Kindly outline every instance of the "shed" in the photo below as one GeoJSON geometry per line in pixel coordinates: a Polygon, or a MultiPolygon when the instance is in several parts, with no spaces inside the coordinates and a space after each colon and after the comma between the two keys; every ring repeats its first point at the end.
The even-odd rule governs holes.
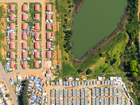
{"type": "Polygon", "coordinates": [[[15,52],[10,52],[10,58],[15,58],[15,52]]]}
{"type": "Polygon", "coordinates": [[[12,4],[10,6],[10,11],[15,11],[15,6],[16,5],[12,4]]]}
{"type": "Polygon", "coordinates": [[[49,30],[51,30],[51,23],[47,23],[46,25],[46,29],[49,30]]]}
{"type": "Polygon", "coordinates": [[[27,58],[27,53],[28,52],[24,51],[22,53],[22,58],[27,58]]]}
{"type": "Polygon", "coordinates": [[[51,20],[51,14],[46,14],[46,20],[51,20]]]}
{"type": "Polygon", "coordinates": [[[27,11],[27,6],[28,5],[24,4],[22,6],[22,11],[27,11]]]}
{"type": "Polygon", "coordinates": [[[39,49],[39,42],[35,42],[34,47],[35,49],[39,49]]]}
{"type": "Polygon", "coordinates": [[[51,51],[47,51],[47,55],[46,53],[47,57],[47,58],[51,58],[51,51]]]}
{"type": "Polygon", "coordinates": [[[37,68],[39,67],[39,62],[37,61],[34,62],[34,67],[37,68]]]}
{"type": "Polygon", "coordinates": [[[10,23],[10,29],[13,30],[14,30],[15,26],[15,24],[14,23],[10,23]]]}
{"type": "Polygon", "coordinates": [[[27,46],[27,42],[23,42],[22,44],[22,48],[25,49],[27,46]]]}
{"type": "Polygon", "coordinates": [[[47,11],[51,11],[51,4],[47,4],[46,9],[47,11]]]}
{"type": "Polygon", "coordinates": [[[23,13],[25,14],[22,14],[22,20],[25,21],[27,20],[27,14],[23,13]]]}
{"type": "Polygon", "coordinates": [[[39,4],[35,4],[35,11],[39,11],[39,4]]]}
{"type": "Polygon", "coordinates": [[[22,25],[22,29],[25,30],[27,27],[27,23],[23,23],[22,25]]]}
{"type": "Polygon", "coordinates": [[[51,42],[47,42],[46,45],[47,50],[49,48],[51,48],[51,42]]]}
{"type": "Polygon", "coordinates": [[[14,21],[14,18],[15,14],[10,14],[10,21],[14,21]]]}
{"type": "Polygon", "coordinates": [[[47,32],[46,34],[46,38],[49,39],[51,39],[51,32],[47,32]]]}
{"type": "Polygon", "coordinates": [[[22,38],[23,40],[27,39],[27,37],[26,33],[22,33],[22,38]]]}
{"type": "Polygon", "coordinates": [[[16,62],[12,61],[10,63],[10,68],[14,68],[15,67],[15,63],[16,62]]]}
{"type": "Polygon", "coordinates": [[[15,33],[10,33],[10,40],[11,40],[15,39],[15,33]]]}
{"type": "Polygon", "coordinates": [[[51,74],[51,70],[49,70],[48,69],[47,74],[51,74]]]}
{"type": "Polygon", "coordinates": [[[38,13],[36,14],[35,15],[35,20],[39,20],[39,15],[41,14],[38,13]]]}
{"type": "Polygon", "coordinates": [[[22,67],[25,68],[27,67],[27,61],[23,61],[23,63],[22,67]]]}
{"type": "Polygon", "coordinates": [[[15,47],[15,42],[10,42],[10,49],[14,49],[15,47]]]}
{"type": "Polygon", "coordinates": [[[35,23],[35,30],[39,30],[39,23],[35,23]]]}
{"type": "Polygon", "coordinates": [[[39,33],[37,31],[35,34],[35,40],[39,40],[39,33]]]}
{"type": "Polygon", "coordinates": [[[39,58],[39,51],[36,51],[35,54],[35,58],[39,58]]]}

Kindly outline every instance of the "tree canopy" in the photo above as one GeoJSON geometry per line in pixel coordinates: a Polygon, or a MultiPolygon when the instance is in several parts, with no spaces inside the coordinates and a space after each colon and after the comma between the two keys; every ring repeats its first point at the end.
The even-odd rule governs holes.
{"type": "Polygon", "coordinates": [[[133,72],[132,75],[133,77],[137,77],[137,73],[135,72],[133,72]]]}
{"type": "Polygon", "coordinates": [[[131,60],[130,63],[130,71],[133,72],[138,72],[137,65],[137,61],[135,60],[131,60]]]}
{"type": "Polygon", "coordinates": [[[88,74],[92,73],[92,70],[91,69],[87,69],[86,74],[88,74]]]}

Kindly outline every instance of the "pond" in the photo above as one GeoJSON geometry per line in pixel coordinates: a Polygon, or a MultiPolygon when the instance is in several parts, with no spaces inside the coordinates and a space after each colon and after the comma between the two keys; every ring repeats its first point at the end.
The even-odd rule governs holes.
{"type": "Polygon", "coordinates": [[[79,12],[75,15],[74,22],[73,26],[72,27],[73,34],[72,39],[73,44],[72,48],[72,52],[75,56],[77,58],[81,58],[86,52],[92,48],[102,40],[106,37],[110,35],[118,26],[118,24],[121,20],[121,18],[125,11],[125,9],[127,5],[127,0],[85,0],[82,7],[80,8],[79,12]]]}

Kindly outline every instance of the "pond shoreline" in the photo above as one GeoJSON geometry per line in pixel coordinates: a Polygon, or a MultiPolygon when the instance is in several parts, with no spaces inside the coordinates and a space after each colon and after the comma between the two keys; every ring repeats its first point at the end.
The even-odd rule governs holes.
{"type": "MultiPolygon", "coordinates": [[[[125,8],[125,13],[124,14],[121,18],[120,24],[119,22],[118,24],[118,28],[113,31],[110,35],[102,40],[92,48],[85,53],[81,58],[75,58],[74,53],[73,55],[72,51],[70,56],[71,60],[76,64],[74,65],[78,65],[82,63],[92,55],[92,54],[97,52],[97,50],[99,50],[102,46],[110,41],[119,31],[124,30],[125,30],[125,22],[127,18],[128,14],[127,8],[128,6],[125,8]]],[[[82,6],[84,1],[85,0],[82,0],[81,4],[77,5],[76,6],[76,7],[73,13],[72,24],[73,25],[75,14],[78,13],[78,12],[82,6]]]]}

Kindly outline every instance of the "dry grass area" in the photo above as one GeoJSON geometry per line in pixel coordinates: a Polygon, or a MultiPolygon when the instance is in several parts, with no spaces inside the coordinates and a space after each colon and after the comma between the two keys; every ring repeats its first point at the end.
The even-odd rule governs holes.
{"type": "MultiPolygon", "coordinates": [[[[3,15],[1,19],[0,20],[0,25],[1,29],[0,30],[3,35],[6,35],[6,25],[7,27],[6,16],[8,14],[4,13],[3,14],[3,15]]],[[[1,50],[0,50],[2,57],[2,59],[5,59],[6,57],[6,52],[4,48],[4,47],[6,44],[6,40],[7,40],[5,36],[3,41],[2,39],[1,42],[1,50]]],[[[0,3],[0,6],[3,5],[3,11],[6,12],[7,10],[7,4],[3,3],[0,3]]]]}

